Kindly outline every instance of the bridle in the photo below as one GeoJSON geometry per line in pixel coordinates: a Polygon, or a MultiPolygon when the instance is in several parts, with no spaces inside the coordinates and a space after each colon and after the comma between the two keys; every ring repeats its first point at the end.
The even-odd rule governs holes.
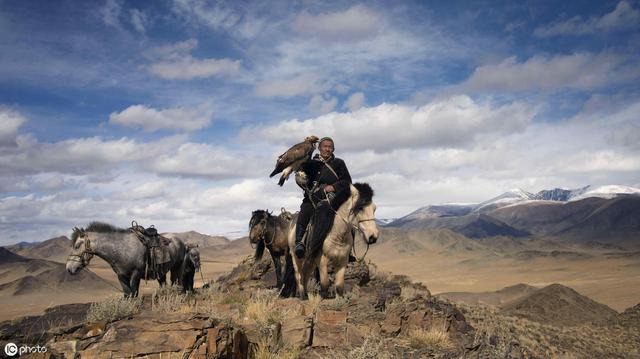
{"type": "MultiPolygon", "coordinates": [[[[268,228],[268,224],[270,215],[269,212],[264,211],[264,215],[260,220],[252,221],[250,223],[250,230],[256,225],[263,221],[265,221],[265,225],[263,226],[262,230],[259,234],[258,239],[258,243],[263,240],[265,243],[265,245],[270,246],[273,242],[275,239],[275,233],[277,225],[275,221],[274,221],[273,225],[274,229],[274,233],[273,237],[269,243],[267,240],[268,228]]],[[[252,247],[254,243],[250,243],[252,247]]]]}
{"type": "Polygon", "coordinates": [[[94,255],[95,253],[91,247],[89,238],[83,231],[78,237],[84,239],[84,247],[83,251],[79,254],[74,254],[72,253],[68,255],[67,261],[80,262],[83,267],[87,265],[94,255]]]}

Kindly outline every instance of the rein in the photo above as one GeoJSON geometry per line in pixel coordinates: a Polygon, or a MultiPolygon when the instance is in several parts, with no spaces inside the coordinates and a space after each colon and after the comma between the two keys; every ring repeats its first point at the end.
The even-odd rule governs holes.
{"type": "MultiPolygon", "coordinates": [[[[360,228],[359,224],[363,222],[371,221],[375,221],[375,218],[370,218],[358,220],[357,225],[355,225],[348,221],[335,210],[330,206],[329,208],[334,212],[336,216],[343,220],[347,225],[351,227],[351,229],[360,232],[364,236],[365,236],[364,231],[360,228]]],[[[369,249],[370,245],[369,241],[365,238],[365,242],[367,246],[365,252],[362,257],[358,259],[359,261],[364,260],[369,249]]],[[[352,235],[352,248],[355,256],[357,259],[357,255],[355,247],[355,235],[352,235]]],[[[327,198],[328,201],[328,195],[327,198]]]]}
{"type": "Polygon", "coordinates": [[[84,234],[79,237],[84,239],[84,247],[83,251],[79,254],[69,254],[67,260],[69,261],[80,262],[84,266],[88,265],[89,262],[95,254],[92,248],[91,249],[89,238],[84,234]]]}
{"type": "MultiPolygon", "coordinates": [[[[271,239],[271,241],[267,241],[269,225],[268,226],[269,218],[271,217],[267,212],[267,218],[263,220],[267,222],[263,228],[259,236],[259,239],[264,241],[266,246],[271,246],[275,240],[277,228],[277,224],[275,220],[273,222],[273,235],[271,239]]],[[[251,248],[255,250],[254,244],[250,242],[251,248]]],[[[250,227],[253,228],[253,226],[250,227]]]]}

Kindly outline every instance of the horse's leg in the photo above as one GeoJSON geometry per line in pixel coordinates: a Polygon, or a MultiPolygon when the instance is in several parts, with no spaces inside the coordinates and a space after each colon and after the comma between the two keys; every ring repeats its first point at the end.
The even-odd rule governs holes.
{"type": "Polygon", "coordinates": [[[344,295],[344,279],[346,268],[346,263],[339,263],[336,271],[335,278],[335,283],[336,293],[339,297],[344,295]]]}
{"type": "Polygon", "coordinates": [[[302,264],[302,260],[298,259],[291,251],[290,256],[293,260],[293,264],[294,268],[295,278],[297,286],[296,290],[296,294],[298,298],[303,299],[306,292],[305,287],[303,284],[302,264]]]}
{"type": "Polygon", "coordinates": [[[321,291],[321,295],[324,299],[327,297],[330,283],[329,281],[328,268],[328,258],[324,255],[320,255],[318,266],[319,273],[320,279],[321,291]]]}
{"type": "Polygon", "coordinates": [[[282,280],[282,275],[280,258],[274,254],[274,252],[270,250],[270,252],[274,265],[276,276],[276,281],[277,279],[276,287],[280,289],[283,283],[282,280]]]}
{"type": "Polygon", "coordinates": [[[160,287],[164,287],[166,284],[166,273],[162,273],[164,274],[157,274],[158,277],[157,278],[160,287]]]}
{"type": "Polygon", "coordinates": [[[176,284],[178,275],[176,270],[172,269],[170,272],[170,280],[171,286],[174,286],[176,284]]]}
{"type": "Polygon", "coordinates": [[[130,287],[132,292],[131,295],[132,297],[136,297],[138,296],[140,280],[141,280],[141,274],[138,270],[134,270],[131,276],[130,281],[130,287]]]}
{"type": "Polygon", "coordinates": [[[188,286],[188,291],[192,293],[194,292],[194,278],[195,272],[191,272],[189,276],[188,277],[188,281],[187,288],[188,286]]]}
{"type": "Polygon", "coordinates": [[[130,278],[124,275],[120,274],[117,275],[117,276],[123,290],[124,296],[126,298],[130,297],[132,293],[130,286],[130,278]]]}

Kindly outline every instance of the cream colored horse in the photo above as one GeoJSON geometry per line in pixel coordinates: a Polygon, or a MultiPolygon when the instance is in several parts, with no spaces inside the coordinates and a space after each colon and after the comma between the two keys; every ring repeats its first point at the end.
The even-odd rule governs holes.
{"type": "Polygon", "coordinates": [[[295,272],[296,289],[298,297],[305,298],[307,291],[307,283],[313,270],[318,266],[320,274],[320,281],[322,293],[327,293],[329,286],[328,265],[333,265],[335,272],[335,288],[338,295],[344,295],[344,275],[348,261],[348,257],[353,245],[352,228],[361,233],[368,244],[376,243],[379,234],[379,230],[375,221],[375,215],[376,205],[372,202],[373,191],[368,184],[357,183],[351,186],[351,197],[341,205],[337,212],[331,229],[324,240],[321,252],[314,258],[299,259],[294,255],[295,243],[295,220],[290,227],[288,241],[290,249],[289,254],[292,259],[295,272]]]}

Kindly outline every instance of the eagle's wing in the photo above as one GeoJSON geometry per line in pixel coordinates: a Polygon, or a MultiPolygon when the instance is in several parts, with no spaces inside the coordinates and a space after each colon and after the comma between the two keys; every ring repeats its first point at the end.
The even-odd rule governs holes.
{"type": "Polygon", "coordinates": [[[310,156],[314,149],[314,144],[304,141],[293,146],[281,155],[279,157],[276,163],[275,169],[273,171],[270,175],[270,178],[277,174],[281,172],[294,163],[302,159],[304,159],[310,156]]]}

